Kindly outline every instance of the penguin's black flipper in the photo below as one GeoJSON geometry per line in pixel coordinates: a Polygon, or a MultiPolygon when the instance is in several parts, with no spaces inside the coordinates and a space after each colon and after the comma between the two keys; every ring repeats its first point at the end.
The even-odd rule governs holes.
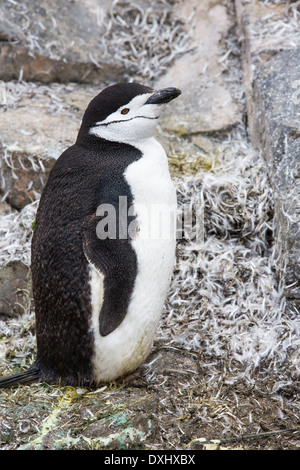
{"type": "Polygon", "coordinates": [[[100,334],[106,336],[116,329],[125,318],[128,307],[131,297],[137,273],[137,262],[136,255],[128,239],[99,239],[96,232],[97,224],[101,219],[94,214],[84,222],[82,233],[84,253],[88,260],[103,278],[104,290],[103,300],[99,314],[100,334]]]}
{"type": "Polygon", "coordinates": [[[40,377],[40,374],[38,370],[33,368],[29,368],[27,371],[0,379],[0,388],[2,388],[14,386],[24,384],[30,384],[30,383],[38,381],[40,377]]]}

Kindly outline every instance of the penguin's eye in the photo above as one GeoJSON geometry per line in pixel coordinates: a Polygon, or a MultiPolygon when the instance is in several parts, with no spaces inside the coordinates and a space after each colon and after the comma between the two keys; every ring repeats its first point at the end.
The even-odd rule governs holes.
{"type": "Polygon", "coordinates": [[[124,108],[121,110],[121,114],[126,115],[124,114],[128,114],[129,110],[129,108],[124,108]]]}

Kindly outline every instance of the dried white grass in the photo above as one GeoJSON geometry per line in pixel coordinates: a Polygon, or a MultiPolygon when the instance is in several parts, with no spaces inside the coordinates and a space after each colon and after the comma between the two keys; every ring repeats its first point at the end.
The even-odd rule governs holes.
{"type": "Polygon", "coordinates": [[[23,100],[30,100],[33,107],[36,105],[45,109],[51,114],[62,114],[66,113],[66,105],[61,96],[62,96],[64,92],[68,93],[77,89],[77,84],[73,83],[64,84],[52,83],[49,85],[36,82],[27,82],[22,80],[16,81],[6,82],[6,92],[7,102],[6,104],[8,108],[18,108],[23,100]]]}
{"type": "Polygon", "coordinates": [[[30,267],[31,258],[30,253],[31,240],[33,231],[32,228],[32,223],[34,222],[38,203],[38,199],[32,203],[27,205],[19,212],[17,211],[13,211],[7,214],[0,216],[0,268],[12,261],[19,261],[30,267]]]}
{"type": "MultiPolygon", "coordinates": [[[[25,206],[20,212],[14,211],[0,216],[0,269],[4,267],[11,262],[20,262],[30,267],[31,259],[31,252],[32,224],[35,219],[38,203],[38,199],[32,203],[25,206]]],[[[34,328],[34,312],[30,310],[26,310],[20,317],[12,318],[0,317],[0,365],[3,365],[5,372],[9,368],[13,371],[14,364],[20,367],[30,365],[33,361],[36,348],[34,328]]]]}
{"type": "Polygon", "coordinates": [[[129,71],[128,79],[133,80],[135,75],[150,81],[166,71],[175,58],[191,50],[191,39],[188,33],[188,25],[193,23],[191,18],[182,21],[174,15],[172,7],[167,1],[159,1],[153,6],[144,7],[140,4],[129,1],[114,0],[106,18],[100,17],[98,26],[103,26],[104,20],[106,29],[102,39],[105,52],[104,58],[114,57],[129,71]]]}
{"type": "MultiPolygon", "coordinates": [[[[263,4],[270,7],[270,13],[267,14],[258,21],[252,24],[250,22],[250,39],[259,50],[260,46],[264,50],[268,47],[272,49],[287,49],[294,48],[300,45],[299,24],[300,11],[299,10],[299,2],[287,2],[272,0],[273,1],[267,0],[260,2],[263,4]],[[278,11],[271,8],[276,5],[286,6],[282,16],[277,16],[278,11]]],[[[248,0],[248,3],[258,3],[254,0],[248,0]]]]}
{"type": "Polygon", "coordinates": [[[0,366],[3,366],[3,370],[7,374],[9,370],[14,371],[14,367],[27,367],[32,364],[35,357],[36,347],[34,311],[27,310],[22,316],[17,318],[13,317],[8,319],[0,318],[0,335],[1,339],[0,346],[0,366]]]}
{"type": "Polygon", "coordinates": [[[185,239],[178,242],[178,258],[170,293],[158,336],[171,344],[201,352],[203,357],[202,366],[207,368],[208,374],[218,382],[221,364],[225,369],[224,382],[234,383],[243,377],[251,384],[256,384],[258,371],[261,377],[279,376],[282,382],[288,382],[291,377],[298,377],[300,370],[299,356],[300,336],[300,316],[286,313],[283,286],[277,280],[275,250],[273,242],[273,206],[272,191],[268,180],[265,162],[250,146],[242,133],[233,132],[229,140],[222,144],[223,161],[213,172],[200,174],[178,183],[179,205],[198,205],[204,202],[204,240],[196,243],[185,239]]]}
{"type": "MultiPolygon", "coordinates": [[[[90,62],[100,69],[105,67],[105,60],[114,61],[122,66],[127,72],[127,78],[132,80],[135,74],[150,81],[163,73],[176,57],[188,51],[191,47],[190,35],[188,33],[192,18],[181,20],[175,16],[173,5],[166,0],[156,0],[156,2],[134,2],[123,0],[113,0],[107,10],[100,5],[91,9],[91,13],[94,17],[99,27],[99,37],[94,49],[88,55],[90,62]],[[103,59],[104,64],[100,64],[103,59]]],[[[19,29],[19,38],[16,43],[25,43],[30,55],[38,54],[46,56],[55,61],[65,61],[64,54],[68,53],[68,44],[59,39],[46,40],[37,32],[46,30],[42,21],[38,21],[39,30],[33,34],[32,19],[30,15],[31,2],[27,0],[15,6],[14,13],[19,29]]],[[[50,32],[55,31],[58,27],[56,20],[52,17],[53,26],[50,32]]],[[[22,80],[23,72],[21,67],[19,79],[22,80]]]]}

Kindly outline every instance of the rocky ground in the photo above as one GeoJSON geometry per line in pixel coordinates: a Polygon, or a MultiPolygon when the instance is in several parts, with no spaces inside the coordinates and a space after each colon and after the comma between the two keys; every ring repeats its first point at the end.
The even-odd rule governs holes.
{"type": "Polygon", "coordinates": [[[0,93],[3,104],[0,111],[0,154],[1,158],[0,249],[0,371],[2,376],[24,369],[33,361],[35,353],[34,307],[30,289],[30,242],[38,199],[54,161],[67,146],[74,142],[83,112],[89,101],[102,87],[119,80],[135,80],[155,86],[177,86],[183,90],[182,97],[168,106],[156,135],[168,152],[171,173],[177,186],[179,209],[190,207],[202,222],[200,233],[185,232],[178,240],[176,268],[153,350],[134,378],[92,389],[60,387],[45,384],[34,384],[0,392],[0,447],[6,449],[299,449],[299,301],[298,286],[299,208],[298,187],[299,89],[299,2],[274,0],[234,0],[104,2],[86,0],[79,2],[61,1],[58,15],[55,2],[29,1],[4,0],[0,8],[0,93]]]}

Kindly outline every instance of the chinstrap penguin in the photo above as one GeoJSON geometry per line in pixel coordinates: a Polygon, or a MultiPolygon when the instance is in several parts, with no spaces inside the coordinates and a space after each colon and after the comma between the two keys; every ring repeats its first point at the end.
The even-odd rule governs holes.
{"type": "Polygon", "coordinates": [[[61,155],[53,167],[40,199],[32,241],[32,275],[36,322],[37,356],[32,366],[25,372],[0,380],[0,387],[36,381],[78,386],[88,386],[111,381],[133,372],[146,358],[150,351],[169,287],[175,260],[176,231],[173,226],[176,215],[176,192],[169,173],[167,157],[163,148],[154,138],[155,129],[164,105],[180,95],[181,91],[176,88],[157,90],[135,83],[122,83],[107,87],[92,100],[85,111],[76,142],[61,155]],[[160,232],[161,218],[151,210],[160,207],[170,220],[166,233],[160,232]],[[113,236],[100,230],[110,208],[115,220],[112,220],[113,236]],[[121,217],[120,200],[126,202],[127,218],[121,217]]]}

